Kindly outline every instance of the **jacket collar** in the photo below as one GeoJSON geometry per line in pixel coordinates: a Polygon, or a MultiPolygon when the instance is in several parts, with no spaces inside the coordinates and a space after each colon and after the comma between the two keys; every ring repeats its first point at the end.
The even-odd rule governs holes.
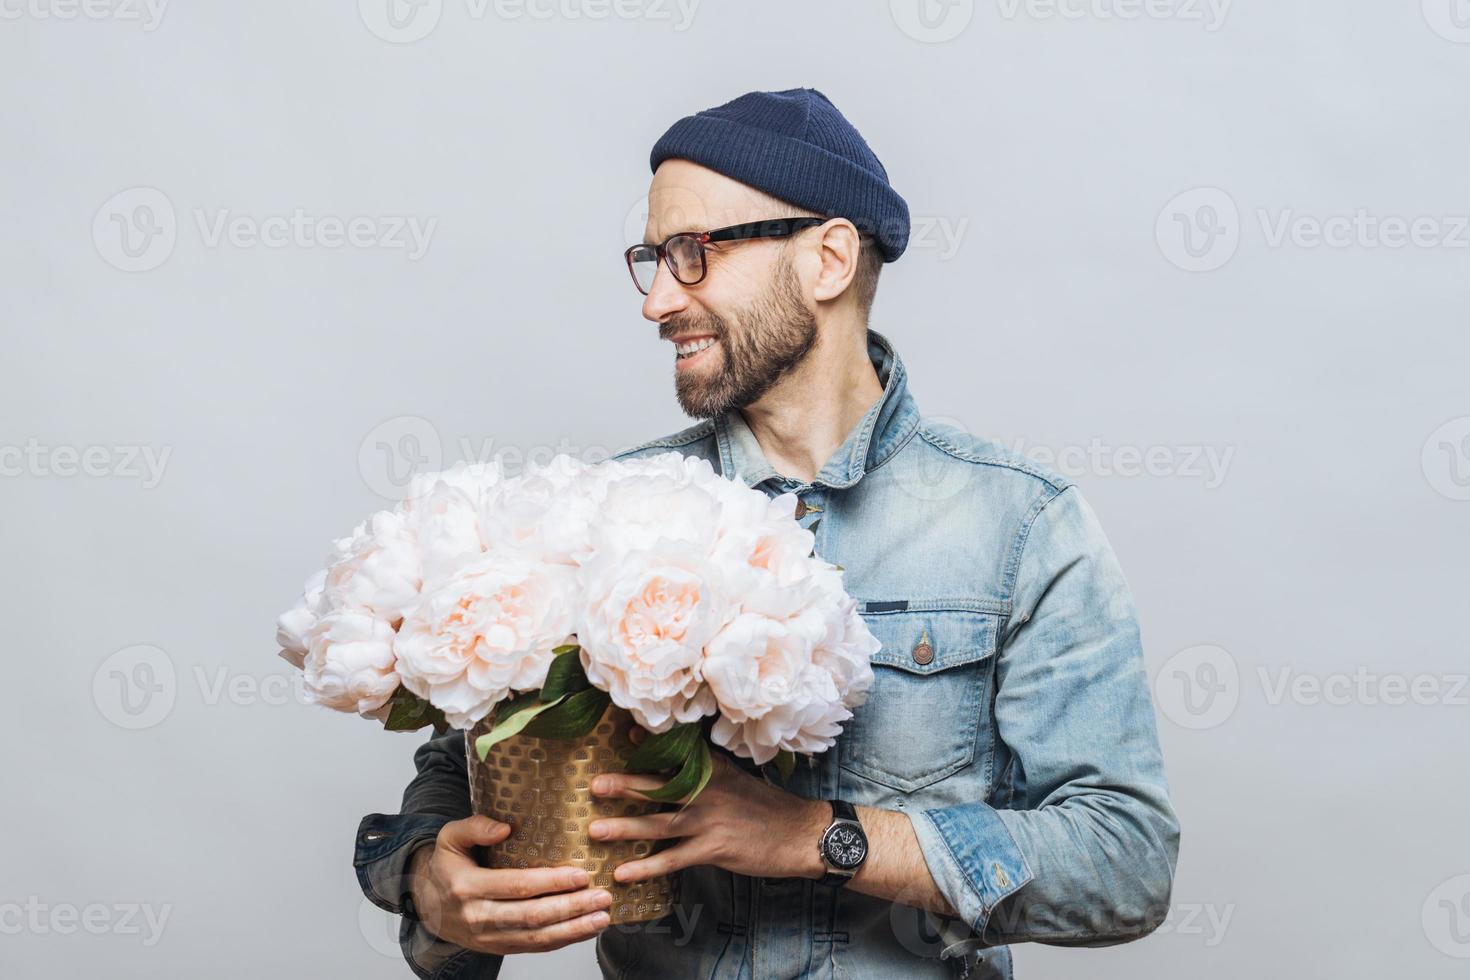
{"type": "MultiPolygon", "coordinates": [[[[920,413],[906,385],[906,370],[889,340],[870,328],[867,332],[868,353],[883,387],[883,395],[864,415],[815,477],[813,484],[838,489],[850,488],[869,471],[883,464],[903,446],[918,428],[920,413]]],[[[769,463],[740,411],[731,410],[715,418],[714,423],[721,473],[737,475],[749,486],[755,486],[765,480],[782,477],[769,463]]]]}

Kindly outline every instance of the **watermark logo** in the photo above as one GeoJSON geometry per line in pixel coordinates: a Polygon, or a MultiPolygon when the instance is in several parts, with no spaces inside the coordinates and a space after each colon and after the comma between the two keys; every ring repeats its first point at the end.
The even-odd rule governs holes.
{"type": "Polygon", "coordinates": [[[1443,882],[1430,893],[1421,909],[1421,920],[1425,936],[1433,947],[1444,955],[1459,959],[1470,959],[1470,874],[1463,874],[1443,882]]]}
{"type": "Polygon", "coordinates": [[[173,908],[172,904],[155,905],[151,903],[122,903],[108,904],[96,902],[80,906],[72,902],[49,903],[32,894],[23,902],[0,902],[0,935],[73,935],[80,931],[90,935],[139,936],[143,947],[151,948],[159,943],[173,908]]]}
{"type": "Polygon", "coordinates": [[[360,474],[370,489],[387,500],[402,501],[413,479],[423,474],[437,472],[456,462],[493,464],[506,476],[518,475],[533,465],[549,465],[557,456],[566,456],[588,465],[598,464],[631,447],[612,448],[600,445],[575,443],[564,437],[555,443],[525,444],[503,443],[493,437],[460,435],[451,442],[442,438],[436,426],[425,418],[412,414],[392,417],[373,427],[358,445],[358,461],[360,474]]]}
{"type": "Polygon", "coordinates": [[[1190,647],[1175,653],[1161,666],[1154,679],[1155,700],[1160,710],[1173,722],[1183,728],[1195,730],[1211,729],[1222,724],[1231,717],[1239,703],[1241,687],[1238,666],[1233,656],[1222,647],[1204,644],[1190,647]]]}
{"type": "Polygon", "coordinates": [[[890,11],[895,24],[906,36],[923,43],[943,43],[958,37],[970,24],[975,14],[975,0],[890,0],[890,11]]]}
{"type": "Polygon", "coordinates": [[[1470,0],[1422,0],[1423,16],[1432,30],[1440,36],[1455,43],[1470,44],[1470,0]]]}
{"type": "MultiPolygon", "coordinates": [[[[692,25],[700,0],[463,0],[463,15],[471,22],[481,22],[492,16],[499,21],[604,21],[609,19],[669,22],[675,32],[686,32],[692,25]]],[[[443,0],[358,0],[360,18],[371,33],[388,43],[402,44],[421,41],[437,28],[443,15],[443,0]]]]}
{"type": "Polygon", "coordinates": [[[229,663],[217,663],[209,667],[195,663],[184,674],[178,674],[171,658],[157,647],[139,646],[120,651],[107,659],[93,676],[93,700],[100,713],[119,727],[137,731],[165,723],[182,694],[208,709],[224,707],[249,708],[311,705],[316,703],[301,669],[288,665],[283,658],[276,661],[280,669],[253,673],[239,671],[229,663]]]}
{"type": "Polygon", "coordinates": [[[1262,208],[1256,212],[1262,235],[1267,246],[1274,249],[1290,245],[1302,249],[1328,248],[1333,249],[1396,250],[1410,247],[1421,250],[1470,248],[1470,215],[1417,216],[1379,215],[1363,207],[1350,212],[1322,216],[1303,213],[1289,207],[1275,212],[1262,208]]]}
{"type": "Polygon", "coordinates": [[[1380,673],[1360,664],[1351,673],[1339,672],[1316,674],[1298,671],[1289,665],[1273,671],[1263,666],[1257,668],[1257,677],[1268,705],[1275,706],[1288,702],[1302,707],[1359,705],[1368,707],[1414,705],[1423,707],[1438,706],[1469,707],[1470,674],[1424,674],[1380,673]]]}
{"type": "MultiPolygon", "coordinates": [[[[402,251],[411,263],[427,255],[439,218],[410,215],[358,215],[315,214],[302,207],[262,216],[238,213],[227,207],[210,209],[195,207],[188,211],[201,245],[207,249],[234,248],[357,250],[402,251]]],[[[168,196],[154,187],[134,187],[112,196],[96,213],[93,223],[93,242],[102,258],[116,268],[128,272],[150,271],[160,266],[172,255],[180,233],[180,221],[168,196]]]]}
{"type": "Polygon", "coordinates": [[[0,20],[70,21],[80,19],[95,21],[139,22],[144,33],[151,33],[160,26],[170,0],[0,0],[0,20]]]}
{"type": "Polygon", "coordinates": [[[1070,21],[1128,22],[1142,20],[1201,23],[1206,31],[1212,33],[1224,26],[1233,0],[996,0],[1002,19],[1013,20],[1023,17],[1039,21],[1061,20],[1070,21]]]}
{"type": "Polygon", "coordinates": [[[384,41],[397,44],[411,43],[422,39],[430,34],[438,24],[442,15],[443,0],[358,0],[359,15],[370,32],[384,41]]]}
{"type": "MultiPolygon", "coordinates": [[[[1253,212],[1262,244],[1269,249],[1395,251],[1405,249],[1447,251],[1470,251],[1470,214],[1415,215],[1382,213],[1363,207],[1335,212],[1313,213],[1293,208],[1257,208],[1253,212]]],[[[1162,255],[1177,267],[1193,272],[1212,272],[1229,262],[1241,245],[1243,222],[1234,198],[1219,188],[1206,187],[1184,192],[1170,201],[1156,219],[1156,236],[1162,255]]]]}
{"type": "MultiPolygon", "coordinates": [[[[975,467],[939,452],[926,452],[912,456],[912,462],[905,461],[896,472],[899,486],[916,499],[928,502],[937,502],[949,499],[969,486],[974,475],[975,467]]],[[[957,442],[963,445],[969,438],[968,430],[962,421],[951,417],[933,416],[924,418],[925,430],[935,439],[943,443],[957,442]]]]}
{"type": "Polygon", "coordinates": [[[1240,244],[1241,225],[1238,207],[1230,195],[1217,187],[1200,187],[1183,192],[1172,199],[1156,218],[1155,233],[1158,246],[1166,259],[1179,268],[1191,272],[1209,272],[1221,268],[1233,258],[1240,244]]]}
{"type": "Polygon", "coordinates": [[[289,212],[262,216],[233,213],[229,208],[219,208],[211,212],[201,208],[193,208],[194,221],[204,247],[214,249],[226,244],[239,249],[261,247],[276,249],[288,247],[335,250],[341,249],[403,251],[410,262],[418,262],[427,252],[438,224],[438,217],[421,218],[409,215],[356,215],[345,218],[333,214],[316,215],[298,207],[289,212]]]}
{"type": "Polygon", "coordinates": [[[373,428],[361,441],[358,451],[359,472],[367,485],[376,494],[390,500],[403,500],[410,483],[416,475],[441,470],[443,461],[442,441],[439,432],[431,422],[419,416],[403,415],[388,419],[373,428]]]}
{"type": "Polygon", "coordinates": [[[1075,444],[1056,448],[1043,445],[1027,446],[1024,439],[1017,439],[1011,447],[1013,452],[1071,479],[1077,479],[1089,476],[1133,478],[1143,476],[1164,479],[1185,479],[1198,481],[1206,490],[1217,489],[1224,483],[1236,452],[1235,446],[1191,445],[1113,445],[1095,437],[1086,445],[1075,444]]]}
{"type": "Polygon", "coordinates": [[[144,490],[151,490],[160,484],[172,453],[172,446],[130,445],[47,445],[32,437],[23,444],[0,445],[0,477],[68,478],[73,477],[136,479],[144,490]]]}
{"type": "Polygon", "coordinates": [[[177,221],[172,203],[164,193],[156,188],[141,186],[123,190],[107,200],[94,215],[92,232],[94,244],[102,258],[117,269],[127,272],[149,271],[163,264],[173,252],[177,238],[177,221]]]}
{"type": "Polygon", "coordinates": [[[1422,470],[1430,486],[1437,492],[1448,499],[1460,501],[1470,500],[1470,415],[1447,421],[1433,432],[1425,442],[1421,455],[1422,470]]]}
{"type": "Polygon", "coordinates": [[[95,671],[93,679],[93,700],[100,713],[113,724],[126,730],[139,730],[149,728],[163,721],[173,709],[177,695],[177,679],[173,661],[163,650],[151,645],[135,645],[117,651],[104,660],[95,671]]]}

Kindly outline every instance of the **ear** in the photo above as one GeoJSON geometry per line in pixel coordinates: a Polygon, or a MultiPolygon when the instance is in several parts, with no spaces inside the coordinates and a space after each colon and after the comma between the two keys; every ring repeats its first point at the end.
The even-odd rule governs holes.
{"type": "Polygon", "coordinates": [[[835,218],[819,229],[820,237],[815,244],[820,264],[814,287],[814,299],[819,302],[834,300],[846,291],[856,275],[861,248],[861,239],[855,226],[847,219],[835,218]]]}

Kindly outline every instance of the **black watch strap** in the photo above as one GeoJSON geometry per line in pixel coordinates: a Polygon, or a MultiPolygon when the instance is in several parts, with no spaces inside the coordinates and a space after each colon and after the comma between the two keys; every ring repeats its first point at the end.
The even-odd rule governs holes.
{"type": "MultiPolygon", "coordinates": [[[[834,823],[839,820],[845,820],[857,823],[861,826],[854,806],[846,801],[834,799],[830,801],[834,823]]],[[[822,885],[836,887],[846,885],[856,873],[855,869],[846,872],[827,871],[817,882],[822,885]]]]}

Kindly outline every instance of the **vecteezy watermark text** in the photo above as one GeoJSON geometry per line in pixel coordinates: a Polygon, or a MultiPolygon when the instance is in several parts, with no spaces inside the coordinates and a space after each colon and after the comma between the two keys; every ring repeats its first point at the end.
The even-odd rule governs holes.
{"type": "Polygon", "coordinates": [[[0,477],[68,478],[73,477],[137,479],[143,489],[153,489],[161,482],[172,451],[172,446],[126,445],[47,445],[32,437],[22,445],[0,445],[0,477]]]}
{"type": "MultiPolygon", "coordinates": [[[[503,22],[524,21],[597,22],[612,20],[668,23],[676,33],[690,29],[701,0],[462,0],[463,14],[469,21],[480,22],[492,17],[503,22]]],[[[407,44],[426,38],[439,26],[446,6],[444,0],[358,0],[359,15],[365,27],[375,36],[390,43],[407,44]]]]}
{"type": "Polygon", "coordinates": [[[172,904],[154,905],[150,903],[90,903],[83,905],[67,902],[48,903],[34,894],[22,901],[0,902],[0,935],[72,935],[79,931],[94,935],[140,936],[142,946],[151,948],[159,942],[173,908],[172,904]]]}
{"type": "Polygon", "coordinates": [[[1074,479],[1087,476],[1132,478],[1142,476],[1199,480],[1205,489],[1216,489],[1223,483],[1235,454],[1235,446],[1185,445],[1111,445],[1096,437],[1086,445],[1073,445],[1056,448],[1045,446],[1027,446],[1024,439],[1016,439],[1011,448],[1017,454],[1074,479]]]}
{"type": "MultiPolygon", "coordinates": [[[[1458,251],[1470,249],[1470,214],[1392,214],[1364,207],[1316,213],[1295,207],[1257,208],[1252,212],[1259,231],[1259,242],[1267,249],[1393,251],[1458,251]]],[[[1242,246],[1246,223],[1233,196],[1219,187],[1201,187],[1182,192],[1169,201],[1156,218],[1155,235],[1160,251],[1169,262],[1188,272],[1208,272],[1223,268],[1242,246]]]]}
{"type": "Polygon", "coordinates": [[[26,19],[40,21],[71,21],[81,19],[96,21],[141,22],[144,33],[151,33],[159,27],[170,0],[0,0],[0,20],[15,21],[26,19]]]}
{"type": "MultiPolygon", "coordinates": [[[[1424,671],[1416,673],[1381,671],[1361,664],[1350,669],[1316,673],[1291,666],[1256,666],[1254,678],[1264,704],[1270,707],[1285,705],[1326,710],[1351,706],[1398,708],[1413,706],[1462,708],[1470,707],[1470,673],[1424,671]]],[[[1154,699],[1162,714],[1179,727],[1194,730],[1214,729],[1229,720],[1242,699],[1245,677],[1232,653],[1215,644],[1202,644],[1182,649],[1167,659],[1154,675],[1154,699]]]]}
{"type": "Polygon", "coordinates": [[[1117,21],[1124,22],[1144,20],[1200,23],[1208,33],[1218,31],[1227,20],[1233,0],[996,0],[996,5],[1002,18],[1009,20],[1024,18],[1041,21],[1057,20],[1072,21],[1117,21]]]}
{"type": "MultiPolygon", "coordinates": [[[[267,214],[240,213],[229,207],[210,208],[194,207],[190,213],[199,241],[205,248],[264,249],[310,249],[402,252],[413,263],[427,255],[439,218],[402,214],[360,214],[345,216],[328,213],[315,213],[303,207],[267,214]]],[[[157,188],[139,186],[124,190],[107,199],[94,216],[92,231],[94,245],[104,261],[125,272],[144,272],[161,266],[173,253],[180,231],[180,222],[171,199],[157,188]]]]}
{"type": "Polygon", "coordinates": [[[587,464],[601,463],[617,453],[620,448],[577,444],[564,437],[555,443],[532,445],[501,443],[492,437],[457,437],[457,458],[452,449],[446,453],[445,441],[434,424],[422,416],[400,415],[386,420],[373,427],[358,445],[359,472],[369,488],[387,500],[401,500],[415,476],[441,470],[456,461],[498,464],[507,474],[519,473],[532,464],[546,465],[557,455],[567,455],[587,464]]]}

